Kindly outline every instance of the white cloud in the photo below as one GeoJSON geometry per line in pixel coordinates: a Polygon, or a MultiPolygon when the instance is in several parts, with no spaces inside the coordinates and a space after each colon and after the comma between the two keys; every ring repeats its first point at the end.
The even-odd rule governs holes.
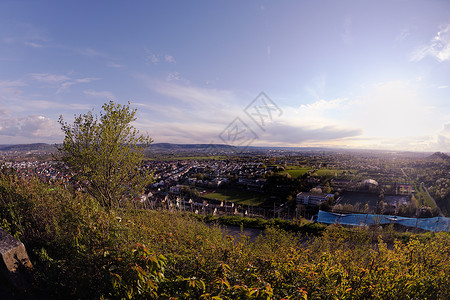
{"type": "Polygon", "coordinates": [[[442,85],[437,87],[439,88],[437,89],[444,89],[448,87],[448,85],[442,85]]]}
{"type": "Polygon", "coordinates": [[[447,123],[443,125],[443,129],[438,133],[437,138],[437,149],[441,149],[440,150],[448,153],[449,151],[450,153],[450,123],[447,123]]]}
{"type": "MultiPolygon", "coordinates": [[[[76,110],[88,110],[92,108],[92,104],[72,103],[64,103],[45,100],[27,100],[26,103],[26,108],[29,110],[41,110],[39,111],[50,109],[58,109],[63,110],[67,109],[76,110]]],[[[21,111],[16,109],[15,111],[21,111]]]]}
{"type": "Polygon", "coordinates": [[[106,57],[108,56],[104,53],[96,50],[89,47],[85,47],[83,48],[75,49],[76,52],[84,56],[91,57],[106,57]]]}
{"type": "Polygon", "coordinates": [[[52,120],[43,116],[34,114],[23,117],[16,117],[6,114],[0,114],[0,136],[7,136],[17,138],[17,137],[28,138],[47,138],[51,137],[60,136],[61,133],[56,123],[52,120]]]}
{"type": "Polygon", "coordinates": [[[167,81],[180,80],[180,73],[178,72],[172,72],[168,74],[166,78],[167,81]]]}
{"type": "Polygon", "coordinates": [[[108,67],[115,68],[122,68],[123,66],[123,65],[113,62],[108,62],[107,65],[108,67]]]}
{"type": "Polygon", "coordinates": [[[182,103],[190,105],[194,108],[212,108],[219,109],[220,107],[229,106],[238,102],[236,97],[233,92],[224,90],[210,89],[192,86],[193,85],[184,85],[172,82],[163,81],[152,79],[145,75],[138,75],[137,77],[142,80],[147,87],[153,91],[164,96],[174,99],[182,103]]]}
{"type": "Polygon", "coordinates": [[[336,109],[348,103],[350,101],[346,98],[339,98],[330,100],[327,101],[322,99],[310,104],[303,105],[303,103],[300,107],[300,109],[303,110],[308,113],[317,112],[322,112],[325,110],[336,109]]]}
{"type": "Polygon", "coordinates": [[[145,49],[146,55],[146,61],[148,61],[155,65],[157,65],[158,64],[160,60],[156,54],[155,54],[150,50],[149,49],[145,49]]]}
{"type": "Polygon", "coordinates": [[[436,58],[439,62],[450,61],[450,24],[447,24],[444,28],[437,33],[429,43],[428,45],[424,45],[417,48],[411,55],[410,60],[413,61],[419,61],[426,57],[426,56],[430,56],[436,58]]]}
{"type": "Polygon", "coordinates": [[[164,59],[165,57],[165,61],[169,63],[174,64],[176,63],[176,61],[172,55],[166,54],[165,53],[164,59]]]}
{"type": "Polygon", "coordinates": [[[89,83],[100,79],[98,78],[91,77],[87,77],[85,78],[74,79],[72,80],[76,83],[89,83]]]}
{"type": "Polygon", "coordinates": [[[146,57],[145,58],[146,61],[151,63],[155,65],[158,65],[160,61],[162,61],[171,64],[176,64],[176,61],[173,55],[167,54],[156,53],[149,49],[145,48],[146,57]]]}
{"type": "Polygon", "coordinates": [[[243,111],[252,100],[250,96],[247,101],[242,101],[234,92],[222,90],[211,89],[154,80],[142,75],[140,77],[151,90],[165,97],[176,100],[176,102],[168,104],[168,99],[150,103],[133,103],[145,110],[139,110],[144,117],[141,119],[150,121],[140,121],[139,126],[149,129],[156,141],[174,142],[178,141],[191,143],[204,142],[224,143],[219,138],[219,134],[238,116],[242,118],[252,130],[257,132],[258,137],[257,144],[272,144],[298,146],[308,143],[329,142],[339,141],[347,138],[359,136],[362,132],[360,128],[339,123],[334,119],[328,119],[322,114],[326,111],[332,111],[338,108],[344,110],[351,104],[348,99],[321,100],[309,105],[304,105],[296,109],[289,107],[280,107],[285,113],[281,119],[274,120],[263,132],[243,111]]]}
{"type": "Polygon", "coordinates": [[[70,80],[69,76],[57,74],[43,73],[33,73],[28,75],[34,80],[39,82],[50,83],[58,83],[70,80]]]}
{"type": "Polygon", "coordinates": [[[115,95],[111,92],[107,91],[100,91],[90,90],[86,90],[82,92],[85,93],[83,94],[97,98],[103,98],[109,100],[114,100],[116,99],[115,95]]]}
{"type": "Polygon", "coordinates": [[[18,23],[14,22],[7,27],[16,29],[15,30],[14,34],[3,38],[2,41],[8,44],[12,44],[17,43],[24,44],[36,48],[43,47],[43,43],[50,41],[45,31],[39,28],[34,25],[26,23],[18,23]]]}
{"type": "Polygon", "coordinates": [[[34,81],[45,83],[52,87],[56,88],[56,94],[62,93],[70,87],[76,84],[81,83],[89,83],[100,79],[98,78],[87,77],[85,78],[72,78],[67,75],[60,74],[42,73],[32,73],[27,76],[34,81]]]}
{"type": "Polygon", "coordinates": [[[146,122],[145,121],[141,123],[137,121],[136,125],[140,127],[148,129],[148,133],[152,139],[156,142],[183,143],[208,143],[218,139],[218,134],[225,128],[221,125],[216,125],[212,124],[208,126],[198,122],[186,123],[182,121],[160,122],[162,121],[154,122],[150,121],[146,122]]]}
{"type": "Polygon", "coordinates": [[[43,48],[44,46],[44,45],[32,42],[25,42],[26,45],[31,47],[34,48],[43,48]]]}
{"type": "MultiPolygon", "coordinates": [[[[267,127],[267,135],[270,135],[270,141],[284,144],[295,145],[301,145],[307,142],[331,142],[337,140],[359,136],[362,134],[362,130],[357,128],[348,128],[336,125],[329,125],[316,127],[305,125],[299,125],[283,124],[277,123],[279,124],[273,124],[267,127]]],[[[261,138],[265,138],[266,134],[265,134],[261,138]]]]}
{"type": "Polygon", "coordinates": [[[12,81],[0,81],[0,99],[15,98],[19,95],[22,94],[22,90],[19,88],[27,85],[26,83],[20,80],[14,80],[12,81]]]}
{"type": "MultiPolygon", "coordinates": [[[[436,133],[443,123],[448,122],[448,115],[446,110],[440,110],[434,106],[434,102],[427,92],[429,86],[415,81],[392,81],[381,83],[362,89],[359,95],[347,98],[327,99],[321,99],[309,104],[304,104],[297,107],[282,107],[284,113],[281,122],[287,128],[291,127],[294,129],[278,130],[278,134],[282,136],[283,132],[287,132],[286,142],[291,142],[289,134],[304,137],[307,143],[303,145],[326,145],[327,138],[329,138],[329,145],[336,145],[385,149],[394,149],[424,151],[430,151],[434,149],[443,149],[444,144],[450,136],[439,132],[440,146],[436,145],[436,133]],[[319,137],[319,141],[307,140],[313,133],[319,137]],[[344,144],[339,137],[345,138],[344,144]],[[336,140],[330,139],[334,136],[336,140]]],[[[269,127],[268,132],[272,131],[269,127]]]]}
{"type": "MultiPolygon", "coordinates": [[[[141,126],[155,132],[156,141],[176,142],[176,141],[193,143],[214,141],[220,143],[219,135],[235,117],[241,117],[259,137],[253,144],[264,145],[359,147],[370,148],[427,151],[444,147],[450,136],[441,132],[438,137],[433,135],[448,117],[433,107],[433,101],[426,94],[421,84],[415,81],[395,81],[379,83],[363,89],[360,95],[345,98],[327,99],[319,99],[313,103],[300,105],[296,107],[279,105],[284,115],[270,124],[262,132],[242,111],[253,97],[238,97],[236,92],[206,88],[185,84],[156,80],[141,74],[139,77],[151,91],[163,98],[153,97],[152,101],[135,104],[143,108],[138,110],[144,116],[141,126]],[[441,146],[437,147],[437,137],[441,146]]],[[[318,91],[325,88],[325,76],[315,78],[313,85],[318,91]]]]}

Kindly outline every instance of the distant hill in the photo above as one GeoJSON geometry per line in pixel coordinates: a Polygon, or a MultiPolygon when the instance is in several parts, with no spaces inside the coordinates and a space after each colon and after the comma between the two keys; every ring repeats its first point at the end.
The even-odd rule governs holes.
{"type": "Polygon", "coordinates": [[[51,144],[41,143],[34,143],[32,144],[27,144],[7,145],[0,145],[0,151],[16,151],[20,152],[27,151],[39,151],[52,152],[56,151],[56,149],[55,145],[51,144]]]}
{"type": "Polygon", "coordinates": [[[219,148],[228,148],[229,146],[221,144],[181,144],[161,143],[153,143],[149,146],[151,150],[168,150],[197,149],[206,149],[210,147],[219,148]]]}
{"type": "Polygon", "coordinates": [[[433,160],[450,160],[450,156],[444,153],[440,152],[435,152],[435,153],[428,157],[426,158],[433,160]]]}
{"type": "MultiPolygon", "coordinates": [[[[332,152],[363,153],[371,155],[390,155],[410,157],[424,158],[444,160],[450,160],[450,156],[444,153],[438,152],[431,155],[429,153],[419,152],[401,152],[382,150],[352,149],[327,148],[315,147],[297,147],[249,146],[247,147],[235,147],[239,149],[244,149],[247,151],[267,151],[271,150],[282,151],[309,152],[332,152]]],[[[148,151],[164,152],[197,150],[201,151],[210,149],[228,151],[230,150],[230,146],[225,144],[184,144],[162,143],[152,143],[148,151]]],[[[35,151],[44,152],[56,152],[56,148],[55,144],[37,143],[32,144],[0,145],[0,152],[10,151],[25,152],[35,151]]]]}

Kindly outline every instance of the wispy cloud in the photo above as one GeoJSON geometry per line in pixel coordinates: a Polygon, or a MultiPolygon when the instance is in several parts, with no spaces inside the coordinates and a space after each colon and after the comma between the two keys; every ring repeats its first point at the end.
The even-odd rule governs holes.
{"type": "Polygon", "coordinates": [[[106,64],[108,67],[115,68],[122,68],[123,66],[123,65],[113,62],[109,62],[106,64]]]}
{"type": "Polygon", "coordinates": [[[401,30],[399,34],[395,37],[395,41],[397,42],[401,42],[405,39],[410,35],[410,31],[407,27],[406,29],[401,30]]]}
{"type": "Polygon", "coordinates": [[[411,54],[410,59],[412,61],[419,61],[426,57],[426,56],[430,56],[436,58],[439,62],[450,61],[450,24],[448,24],[436,34],[428,44],[429,45],[424,45],[419,47],[411,54]]]}
{"type": "Polygon", "coordinates": [[[113,100],[117,99],[115,95],[111,92],[107,91],[100,91],[90,90],[86,90],[82,92],[86,95],[97,98],[101,98],[109,100],[113,100]]]}
{"type": "MultiPolygon", "coordinates": [[[[267,138],[270,138],[270,142],[283,143],[293,145],[300,145],[309,142],[329,142],[342,139],[359,136],[362,134],[362,130],[358,128],[348,128],[336,126],[326,126],[314,127],[306,125],[298,126],[300,125],[282,124],[273,124],[267,128],[267,138]]],[[[261,137],[265,139],[265,136],[261,137]]]]}
{"type": "Polygon", "coordinates": [[[341,34],[341,38],[344,43],[349,44],[353,41],[353,38],[351,32],[352,19],[350,17],[346,17],[344,21],[343,28],[343,33],[341,34]]]}
{"type": "Polygon", "coordinates": [[[180,73],[178,72],[171,72],[167,75],[166,79],[167,81],[180,80],[180,73]]]}
{"type": "MultiPolygon", "coordinates": [[[[150,122],[141,121],[141,126],[155,132],[155,140],[172,141],[180,141],[192,143],[199,142],[224,142],[219,139],[219,134],[238,116],[246,119],[243,109],[254,99],[250,97],[244,101],[231,91],[204,88],[186,84],[155,80],[142,75],[140,77],[149,89],[165,97],[176,100],[176,102],[170,105],[157,103],[133,103],[144,109],[143,114],[150,109],[152,116],[144,118],[150,122]]],[[[282,107],[282,111],[289,111],[281,119],[268,127],[266,132],[262,133],[257,142],[261,144],[273,144],[300,145],[310,142],[329,142],[358,136],[362,133],[361,129],[341,124],[335,119],[330,121],[323,115],[324,111],[348,106],[350,102],[348,99],[336,99],[328,101],[323,100],[295,109],[287,107],[282,107]]],[[[249,126],[255,126],[252,130],[259,130],[252,120],[245,119],[249,126]]]]}
{"type": "Polygon", "coordinates": [[[15,29],[15,32],[9,34],[1,39],[4,43],[11,44],[15,44],[17,43],[26,45],[32,47],[36,48],[43,47],[45,43],[49,42],[50,40],[44,30],[32,24],[26,23],[13,23],[10,27],[15,29]]]}
{"type": "Polygon", "coordinates": [[[84,111],[88,110],[93,107],[92,106],[91,104],[73,103],[64,103],[52,101],[44,100],[27,100],[27,109],[32,110],[38,110],[43,111],[41,110],[56,109],[63,110],[67,109],[76,110],[84,110],[84,111]]]}
{"type": "Polygon", "coordinates": [[[72,78],[68,75],[63,74],[41,73],[32,73],[25,76],[33,81],[47,84],[51,87],[57,88],[56,95],[63,92],[75,84],[89,83],[100,79],[92,77],[78,78],[72,78]]]}
{"type": "Polygon", "coordinates": [[[44,48],[44,45],[38,43],[32,42],[25,42],[25,45],[29,46],[33,48],[44,48]]]}
{"type": "Polygon", "coordinates": [[[109,56],[107,54],[89,47],[85,47],[81,48],[78,48],[74,50],[81,55],[89,57],[105,57],[109,56]]]}
{"type": "Polygon", "coordinates": [[[321,95],[325,92],[327,78],[326,75],[322,74],[322,75],[315,76],[312,80],[305,88],[306,90],[314,99],[319,100],[321,99],[321,95]]]}
{"type": "Polygon", "coordinates": [[[2,99],[8,98],[12,96],[14,97],[21,94],[22,92],[23,91],[19,88],[26,86],[27,85],[24,81],[18,80],[9,80],[5,81],[0,81],[0,99],[4,98],[2,99]]]}
{"type": "Polygon", "coordinates": [[[173,64],[177,63],[176,62],[175,58],[172,55],[166,54],[164,56],[166,62],[173,64]]]}
{"type": "Polygon", "coordinates": [[[34,80],[39,82],[50,83],[58,83],[70,80],[70,78],[66,75],[57,74],[43,73],[31,73],[33,74],[29,74],[29,77],[34,80]]]}
{"type": "Polygon", "coordinates": [[[71,87],[72,86],[79,83],[89,83],[96,80],[99,80],[99,78],[89,78],[89,77],[87,78],[71,79],[60,84],[60,87],[57,89],[56,94],[59,94],[65,91],[71,87]]]}
{"type": "Polygon", "coordinates": [[[149,63],[156,65],[158,65],[161,61],[170,64],[176,64],[176,60],[172,55],[168,54],[155,53],[155,52],[147,48],[145,48],[145,60],[149,63]]]}
{"type": "Polygon", "coordinates": [[[151,62],[152,64],[157,65],[159,62],[160,61],[157,55],[152,52],[151,50],[147,49],[145,49],[146,54],[146,58],[144,59],[148,62],[151,62]]]}
{"type": "Polygon", "coordinates": [[[176,100],[183,103],[191,105],[193,107],[213,107],[218,108],[221,106],[226,106],[232,103],[238,102],[233,92],[225,90],[212,89],[180,84],[179,83],[156,80],[145,75],[138,75],[137,77],[144,83],[146,87],[157,93],[176,100]]]}
{"type": "Polygon", "coordinates": [[[324,100],[322,99],[310,104],[306,104],[306,105],[302,104],[300,107],[301,110],[303,110],[308,113],[317,112],[322,112],[326,110],[335,109],[340,107],[345,104],[349,102],[349,98],[339,98],[335,99],[329,100],[324,100]]]}

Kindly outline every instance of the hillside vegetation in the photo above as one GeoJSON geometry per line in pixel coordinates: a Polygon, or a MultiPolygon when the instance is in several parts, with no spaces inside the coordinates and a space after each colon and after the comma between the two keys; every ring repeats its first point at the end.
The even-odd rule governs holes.
{"type": "Polygon", "coordinates": [[[332,226],[313,231],[315,235],[303,235],[267,225],[263,235],[252,243],[244,237],[238,238],[224,235],[220,227],[208,225],[192,216],[176,212],[140,210],[125,208],[106,210],[85,194],[70,192],[59,186],[50,186],[34,180],[23,180],[5,172],[0,177],[0,226],[25,243],[34,267],[30,278],[32,287],[25,293],[36,298],[131,299],[423,299],[450,299],[450,238],[448,233],[430,233],[415,235],[395,232],[390,228],[348,229],[332,226]]]}

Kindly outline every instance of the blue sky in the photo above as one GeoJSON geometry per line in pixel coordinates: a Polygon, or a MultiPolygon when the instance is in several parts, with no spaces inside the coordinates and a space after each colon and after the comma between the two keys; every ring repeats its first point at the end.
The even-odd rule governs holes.
{"type": "Polygon", "coordinates": [[[58,143],[63,138],[58,121],[60,115],[70,122],[75,114],[82,114],[91,109],[98,113],[103,103],[112,100],[139,109],[135,126],[158,142],[183,143],[225,143],[233,145],[313,146],[450,152],[450,1],[130,1],[8,1],[0,0],[0,144],[41,142],[58,143]]]}

